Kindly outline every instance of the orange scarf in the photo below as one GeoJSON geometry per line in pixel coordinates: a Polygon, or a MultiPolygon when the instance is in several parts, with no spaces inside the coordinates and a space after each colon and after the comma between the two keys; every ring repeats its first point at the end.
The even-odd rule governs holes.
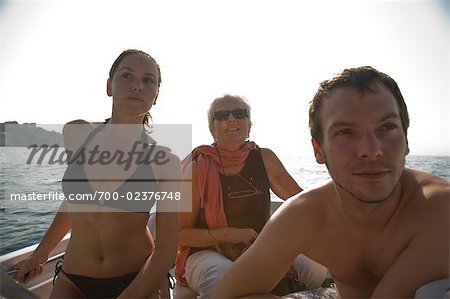
{"type": "MultiPolygon", "coordinates": [[[[228,151],[222,150],[213,144],[212,146],[206,145],[202,145],[194,149],[182,162],[182,168],[183,172],[192,161],[196,161],[197,167],[198,178],[197,178],[200,197],[200,207],[205,209],[205,216],[208,228],[218,228],[228,226],[223,204],[222,188],[219,173],[219,169],[223,167],[229,167],[241,164],[246,160],[250,151],[258,147],[254,142],[246,141],[242,147],[236,151],[228,151]]],[[[177,280],[182,286],[189,287],[184,277],[186,261],[190,250],[188,246],[180,246],[177,258],[175,275],[177,280]]],[[[216,244],[215,249],[220,252],[220,248],[216,244]]]]}

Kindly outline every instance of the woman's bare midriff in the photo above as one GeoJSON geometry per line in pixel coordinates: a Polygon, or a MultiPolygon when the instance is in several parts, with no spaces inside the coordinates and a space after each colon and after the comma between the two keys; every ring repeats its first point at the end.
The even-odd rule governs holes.
{"type": "Polygon", "coordinates": [[[66,250],[64,258],[63,270],[68,273],[74,274],[78,274],[91,277],[102,278],[119,276],[140,270],[143,265],[154,249],[154,244],[147,223],[149,217],[148,213],[113,212],[105,213],[93,212],[91,213],[71,213],[71,223],[72,227],[71,238],[66,250]]]}

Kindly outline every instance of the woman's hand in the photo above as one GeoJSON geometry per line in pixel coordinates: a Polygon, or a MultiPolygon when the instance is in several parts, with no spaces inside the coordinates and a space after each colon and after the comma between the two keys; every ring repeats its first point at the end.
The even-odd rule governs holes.
{"type": "Polygon", "coordinates": [[[220,243],[243,243],[247,245],[251,244],[257,237],[258,235],[254,229],[250,228],[245,228],[223,227],[225,228],[210,229],[209,232],[212,238],[216,239],[220,243]]]}
{"type": "Polygon", "coordinates": [[[13,266],[13,269],[17,269],[18,271],[15,277],[17,281],[22,283],[37,276],[41,274],[43,270],[43,265],[47,262],[47,257],[36,255],[38,254],[32,254],[31,256],[13,266]]]}

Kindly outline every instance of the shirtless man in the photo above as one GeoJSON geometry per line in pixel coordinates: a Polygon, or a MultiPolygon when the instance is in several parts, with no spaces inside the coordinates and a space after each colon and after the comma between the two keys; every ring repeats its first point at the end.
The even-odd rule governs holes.
{"type": "Polygon", "coordinates": [[[413,297],[417,289],[430,282],[437,281],[448,286],[449,268],[449,213],[450,185],[448,181],[425,172],[404,168],[405,158],[409,151],[407,137],[409,122],[408,112],[399,88],[392,78],[370,67],[362,67],[345,70],[329,80],[322,82],[310,106],[310,126],[315,157],[317,162],[326,165],[333,181],[289,200],[269,221],[255,242],[227,272],[215,295],[219,298],[268,293],[287,270],[295,256],[302,253],[327,267],[332,275],[342,298],[396,298],[413,297]]]}

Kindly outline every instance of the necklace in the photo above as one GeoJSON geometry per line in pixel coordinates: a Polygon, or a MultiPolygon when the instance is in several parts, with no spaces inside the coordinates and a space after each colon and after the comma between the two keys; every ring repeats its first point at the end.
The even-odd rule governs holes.
{"type": "MultiPolygon", "coordinates": [[[[252,196],[256,194],[261,193],[254,185],[239,174],[236,175],[245,182],[250,188],[250,189],[232,192],[231,190],[231,186],[228,186],[227,188],[228,192],[227,197],[230,199],[237,199],[252,196]]],[[[253,180],[253,176],[249,179],[252,181],[253,180]]]]}
{"type": "MultiPolygon", "coordinates": [[[[227,186],[228,193],[227,196],[230,199],[237,199],[252,196],[259,193],[263,193],[257,189],[253,184],[253,177],[250,177],[250,182],[237,172],[236,176],[237,176],[247,184],[250,188],[250,189],[232,192],[231,190],[231,186],[227,186]]],[[[227,175],[223,166],[223,164],[221,156],[218,148],[216,146],[216,148],[219,158],[221,165],[222,171],[224,176],[228,176],[227,175]]]]}

